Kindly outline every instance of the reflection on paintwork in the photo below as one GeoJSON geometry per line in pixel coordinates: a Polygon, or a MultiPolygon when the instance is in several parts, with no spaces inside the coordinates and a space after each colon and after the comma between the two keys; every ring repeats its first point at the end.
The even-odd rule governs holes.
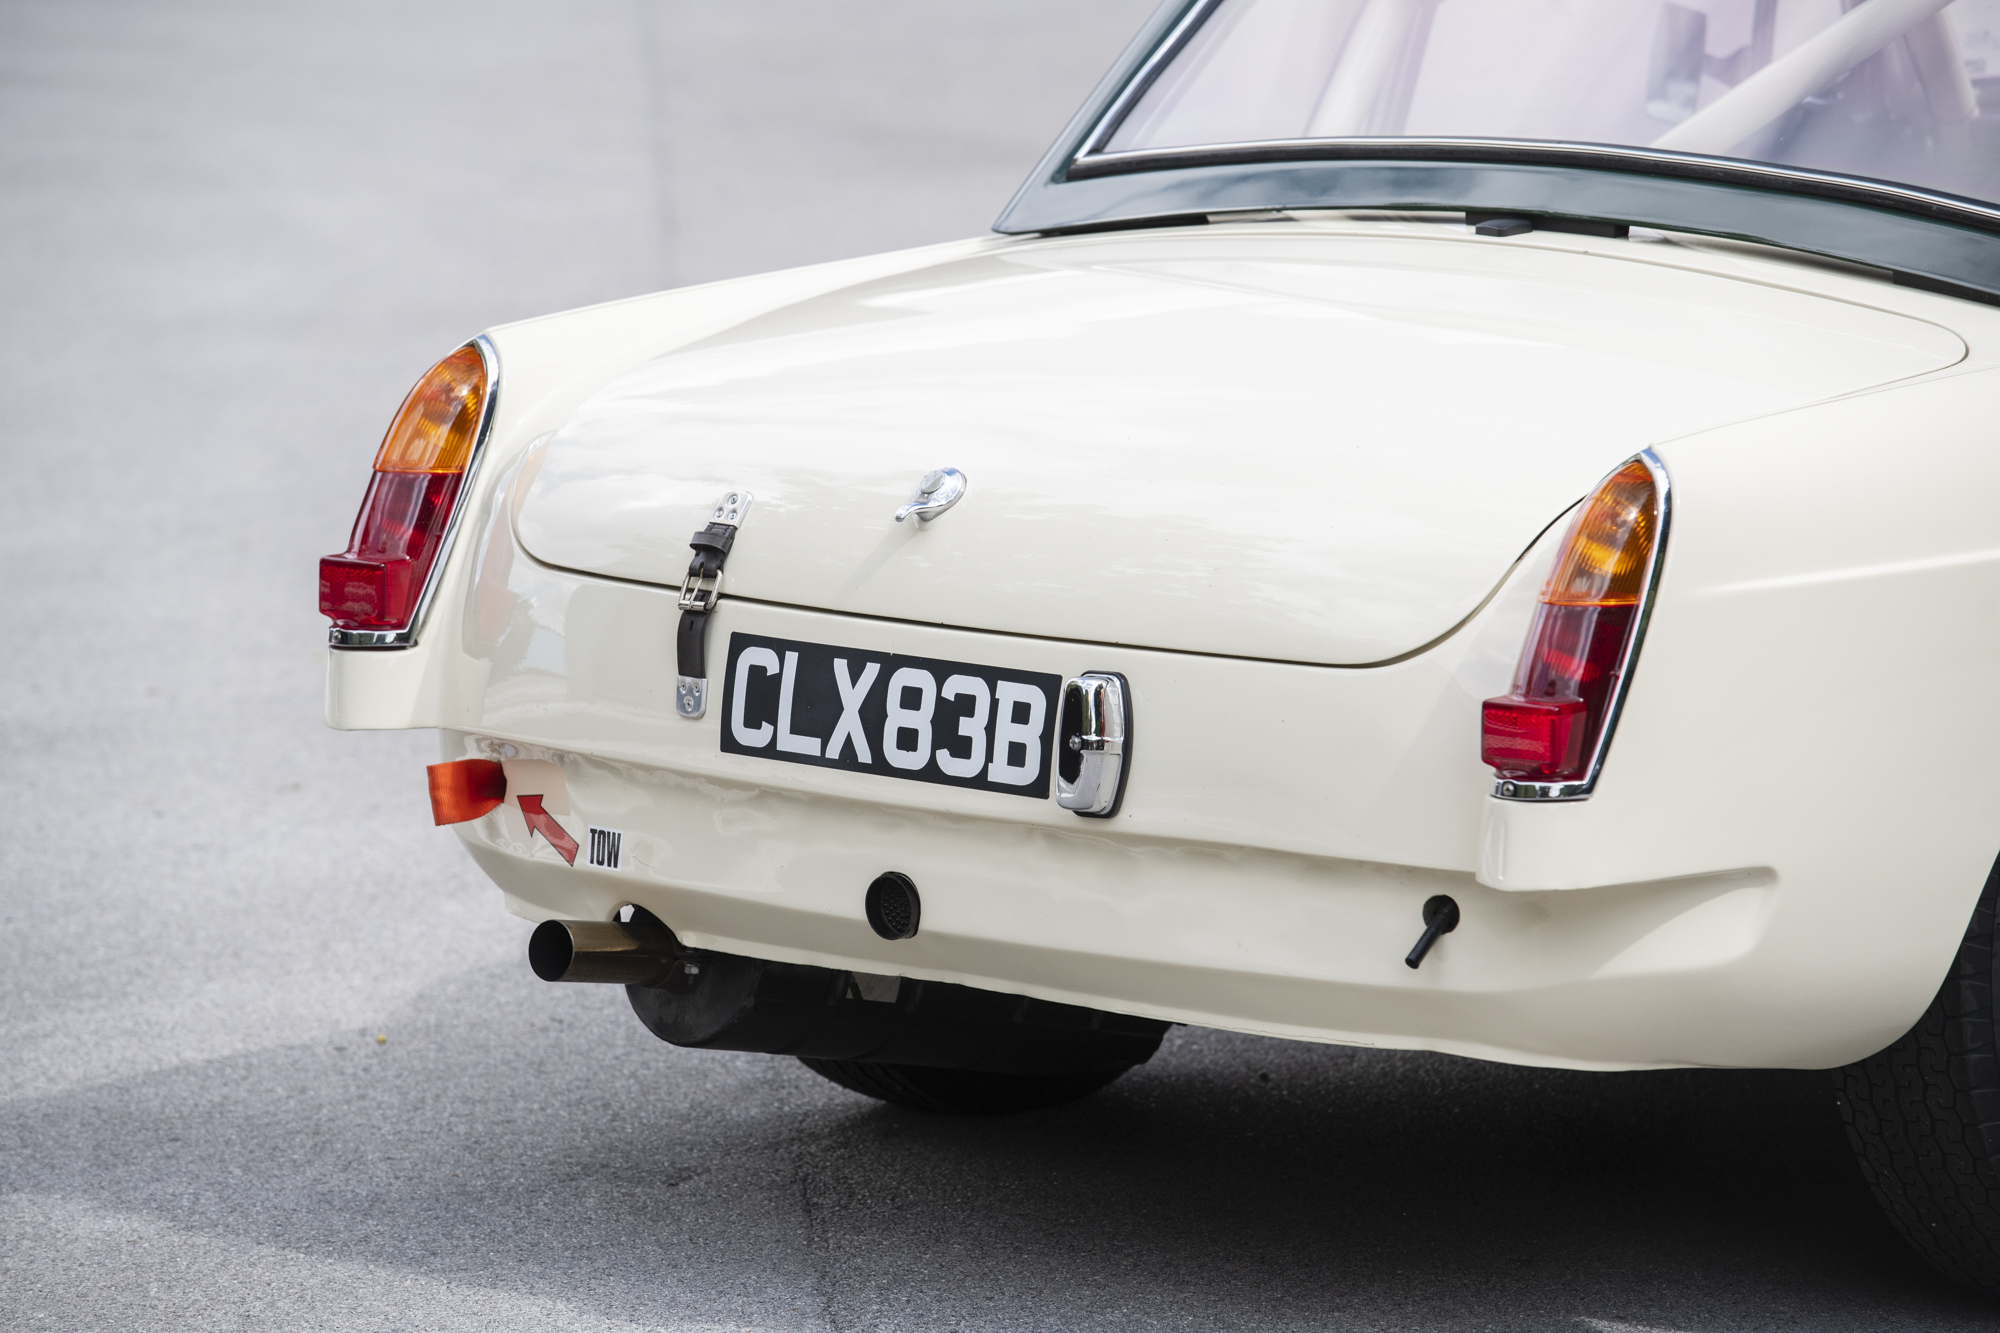
{"type": "Polygon", "coordinates": [[[1951,364],[1965,353],[1957,336],[1923,320],[1680,268],[1559,251],[1403,235],[1362,237],[1293,227],[1277,232],[1095,238],[985,255],[819,297],[649,363],[590,398],[555,437],[519,519],[524,546],[549,563],[667,585],[686,567],[685,541],[721,489],[747,485],[760,496],[729,563],[733,595],[950,625],[1286,660],[1359,665],[1412,651],[1464,619],[1541,529],[1625,456],[1669,438],[1951,364]],[[916,476],[946,457],[978,483],[947,523],[912,534],[889,521],[916,476]]]}

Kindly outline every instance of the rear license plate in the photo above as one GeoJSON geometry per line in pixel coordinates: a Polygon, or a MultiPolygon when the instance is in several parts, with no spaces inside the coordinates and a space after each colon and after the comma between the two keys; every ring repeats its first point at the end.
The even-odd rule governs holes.
{"type": "Polygon", "coordinates": [[[1046,799],[1061,679],[1054,675],[735,633],[730,636],[722,700],[721,747],[723,752],[1046,799]]]}

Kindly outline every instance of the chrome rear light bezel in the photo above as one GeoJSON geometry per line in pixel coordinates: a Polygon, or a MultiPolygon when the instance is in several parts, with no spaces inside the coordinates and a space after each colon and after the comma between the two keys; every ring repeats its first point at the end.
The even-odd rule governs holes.
{"type": "MultiPolygon", "coordinates": [[[[1672,487],[1666,467],[1657,454],[1649,447],[1634,457],[1647,467],[1656,491],[1659,527],[1646,564],[1638,613],[1619,658],[1615,678],[1608,697],[1603,724],[1594,742],[1589,762],[1582,777],[1555,781],[1495,777],[1491,793],[1494,798],[1516,801],[1572,801],[1588,798],[1595,789],[1626,701],[1633,669],[1646,636],[1657,598],[1660,575],[1670,533],[1672,513],[1672,487]]],[[[1522,651],[1527,652],[1531,645],[1524,640],[1522,651]]]]}
{"type": "Polygon", "coordinates": [[[483,333],[466,344],[478,350],[484,368],[486,384],[479,423],[439,546],[425,579],[408,624],[398,629],[357,629],[334,626],[328,630],[329,647],[339,649],[394,649],[414,646],[441,585],[444,573],[453,551],[470,494],[475,485],[493,426],[499,388],[500,362],[496,346],[483,333]]]}

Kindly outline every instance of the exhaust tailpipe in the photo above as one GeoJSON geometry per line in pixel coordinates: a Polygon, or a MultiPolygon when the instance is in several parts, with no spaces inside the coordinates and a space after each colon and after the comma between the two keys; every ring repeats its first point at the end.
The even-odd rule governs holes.
{"type": "Polygon", "coordinates": [[[528,945],[532,969],[544,981],[624,984],[633,1009],[654,1034],[675,1046],[998,1073],[1057,1075],[1084,1069],[1124,1069],[1150,1059],[1171,1023],[952,984],[891,976],[866,976],[812,965],[782,963],[686,947],[659,918],[633,904],[630,922],[548,920],[537,926],[528,945]]]}
{"type": "Polygon", "coordinates": [[[549,920],[536,927],[529,942],[529,962],[536,975],[546,982],[579,982],[663,987],[680,967],[681,947],[671,932],[649,915],[636,912],[631,923],[549,920]]]}

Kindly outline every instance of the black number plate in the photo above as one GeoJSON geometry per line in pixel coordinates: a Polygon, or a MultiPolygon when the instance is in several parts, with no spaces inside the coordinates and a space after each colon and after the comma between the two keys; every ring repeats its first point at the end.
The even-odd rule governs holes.
{"type": "Polygon", "coordinates": [[[1060,685],[1059,676],[736,633],[731,635],[722,693],[721,749],[725,752],[1046,799],[1060,685]]]}

